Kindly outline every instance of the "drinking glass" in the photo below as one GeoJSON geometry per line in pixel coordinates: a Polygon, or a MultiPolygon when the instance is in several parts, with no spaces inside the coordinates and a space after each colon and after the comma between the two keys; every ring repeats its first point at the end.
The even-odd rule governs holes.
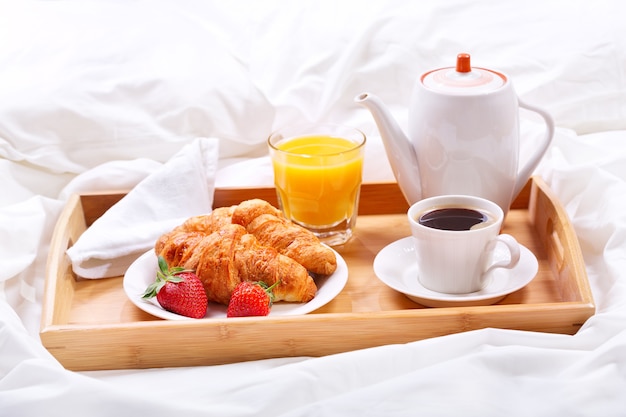
{"type": "Polygon", "coordinates": [[[341,245],[348,241],[353,234],[357,216],[366,136],[357,129],[341,125],[327,124],[304,124],[281,128],[270,135],[268,141],[270,156],[273,164],[274,180],[280,207],[287,218],[311,231],[323,242],[331,246],[341,245]]]}

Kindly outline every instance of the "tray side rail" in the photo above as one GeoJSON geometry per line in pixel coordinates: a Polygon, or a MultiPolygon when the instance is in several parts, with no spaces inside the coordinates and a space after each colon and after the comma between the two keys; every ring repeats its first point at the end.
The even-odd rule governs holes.
{"type": "Polygon", "coordinates": [[[568,216],[561,204],[555,204],[556,197],[544,181],[538,177],[534,177],[530,198],[529,214],[531,222],[544,245],[548,260],[564,301],[574,301],[583,303],[595,312],[595,307],[580,246],[568,216]]]}
{"type": "Polygon", "coordinates": [[[75,280],[63,279],[69,275],[73,275],[71,263],[65,253],[66,249],[72,245],[87,228],[84,215],[80,196],[72,194],[57,221],[57,225],[54,230],[50,245],[46,267],[46,276],[42,306],[41,329],[44,333],[47,328],[55,324],[67,322],[73,297],[75,280]],[[63,303],[54,302],[59,299],[67,300],[63,303]]]}

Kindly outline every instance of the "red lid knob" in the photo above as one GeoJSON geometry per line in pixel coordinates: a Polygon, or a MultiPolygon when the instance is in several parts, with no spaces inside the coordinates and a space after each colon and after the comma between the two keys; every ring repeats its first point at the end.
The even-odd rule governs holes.
{"type": "Polygon", "coordinates": [[[456,72],[466,73],[471,72],[470,57],[470,55],[466,53],[461,53],[457,55],[456,72]]]}

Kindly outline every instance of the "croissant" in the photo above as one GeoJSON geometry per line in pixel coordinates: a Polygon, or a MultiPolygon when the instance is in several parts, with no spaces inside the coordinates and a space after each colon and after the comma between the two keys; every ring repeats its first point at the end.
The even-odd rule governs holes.
{"type": "Polygon", "coordinates": [[[235,224],[239,224],[245,227],[247,231],[255,236],[261,244],[273,247],[279,252],[297,261],[313,274],[330,275],[336,270],[337,264],[334,252],[328,247],[323,245],[313,233],[306,229],[291,222],[283,216],[281,211],[262,199],[251,199],[243,202],[233,208],[231,221],[235,224]]]}
{"type": "Polygon", "coordinates": [[[233,212],[237,206],[231,206],[229,207],[221,207],[214,209],[209,215],[200,215],[189,218],[179,227],[187,231],[197,231],[207,233],[211,233],[220,229],[225,225],[233,223],[231,221],[233,212]]]}
{"type": "MultiPolygon", "coordinates": [[[[329,248],[323,245],[313,233],[304,228],[292,223],[284,217],[281,211],[262,199],[251,199],[234,206],[217,208],[209,214],[195,216],[190,218],[174,230],[201,232],[208,234],[218,230],[227,224],[238,224],[245,227],[247,231],[255,236],[262,245],[273,247],[280,253],[295,260],[312,273],[320,275],[330,275],[336,270],[337,264],[334,252],[329,248]]],[[[157,249],[161,243],[157,241],[157,249]]],[[[168,237],[162,236],[160,240],[168,237]]]]}
{"type": "Polygon", "coordinates": [[[236,224],[228,224],[209,234],[198,231],[185,231],[179,228],[163,236],[154,247],[157,255],[163,256],[170,267],[179,266],[195,271],[203,284],[209,300],[227,305],[234,289],[241,281],[264,281],[268,286],[280,281],[273,291],[275,301],[300,302],[308,302],[315,296],[317,289],[315,283],[304,267],[294,260],[277,252],[274,248],[261,245],[254,235],[248,233],[244,227],[236,224]]]}

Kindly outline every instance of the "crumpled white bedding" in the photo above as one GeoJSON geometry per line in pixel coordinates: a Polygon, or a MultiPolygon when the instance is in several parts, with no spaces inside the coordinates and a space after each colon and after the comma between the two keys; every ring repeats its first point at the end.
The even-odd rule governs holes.
{"type": "MultiPolygon", "coordinates": [[[[626,233],[626,34],[621,27],[626,6],[617,0],[497,2],[488,0],[336,2],[218,1],[0,1],[0,239],[0,416],[76,415],[227,416],[365,415],[492,416],[620,416],[626,413],[626,233]],[[351,100],[358,93],[371,90],[387,102],[403,127],[406,123],[408,99],[415,76],[428,69],[450,65],[458,52],[471,52],[474,64],[503,71],[511,77],[520,97],[551,112],[558,128],[553,146],[536,172],[546,179],[566,207],[580,242],[598,312],[574,336],[489,329],[317,358],[286,358],[208,367],[79,372],[65,371],[38,341],[47,250],[58,214],[71,192],[131,188],[166,162],[174,153],[199,136],[220,138],[220,157],[216,186],[272,184],[263,138],[274,128],[297,120],[332,121],[355,125],[368,134],[365,181],[392,180],[373,119],[351,100]]],[[[524,146],[532,146],[535,122],[523,113],[524,146]]]]}

